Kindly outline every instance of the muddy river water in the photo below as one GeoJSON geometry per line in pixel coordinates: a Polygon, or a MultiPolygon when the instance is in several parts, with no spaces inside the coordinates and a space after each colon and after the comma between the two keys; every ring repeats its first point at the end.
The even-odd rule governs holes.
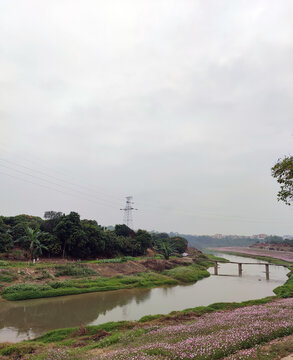
{"type": "MultiPolygon", "coordinates": [[[[220,264],[219,271],[219,276],[211,276],[194,284],[150,289],[135,289],[96,293],[12,302],[0,301],[0,342],[8,341],[15,342],[35,337],[53,329],[76,326],[83,324],[99,324],[110,321],[129,320],[136,320],[147,314],[165,314],[175,310],[181,310],[192,307],[207,305],[217,302],[228,301],[241,301],[260,298],[273,295],[273,289],[285,282],[287,278],[288,269],[281,267],[270,265],[270,280],[265,280],[265,265],[243,265],[243,275],[239,278],[237,264],[220,264]]],[[[232,261],[262,263],[254,259],[223,254],[216,254],[232,261]]],[[[213,267],[209,271],[213,274],[213,267]]]]}

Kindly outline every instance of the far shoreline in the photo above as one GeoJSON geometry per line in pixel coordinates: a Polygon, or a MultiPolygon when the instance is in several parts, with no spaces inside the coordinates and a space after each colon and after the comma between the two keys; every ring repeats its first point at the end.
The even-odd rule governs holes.
{"type": "Polygon", "coordinates": [[[226,253],[242,255],[257,256],[276,259],[281,260],[288,263],[292,263],[293,261],[293,252],[285,251],[269,250],[263,249],[259,249],[247,247],[218,247],[214,248],[207,248],[204,250],[209,250],[217,252],[221,252],[226,253]]]}

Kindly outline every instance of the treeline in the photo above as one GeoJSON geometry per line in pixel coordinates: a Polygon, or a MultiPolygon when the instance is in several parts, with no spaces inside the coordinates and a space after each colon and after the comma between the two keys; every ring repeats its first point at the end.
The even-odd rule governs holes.
{"type": "Polygon", "coordinates": [[[255,243],[258,239],[249,238],[245,237],[236,238],[236,239],[232,236],[226,236],[220,239],[214,238],[210,236],[204,235],[188,235],[180,234],[180,235],[188,240],[189,246],[195,247],[199,249],[202,249],[210,247],[218,247],[241,246],[249,246],[255,243]]]}
{"type": "Polygon", "coordinates": [[[152,249],[156,249],[163,254],[166,258],[173,253],[181,253],[185,251],[187,247],[187,240],[177,236],[172,238],[165,234],[153,236],[145,230],[141,230],[134,231],[125,225],[116,225],[114,230],[108,230],[100,225],[94,220],[80,219],[80,215],[74,211],[67,215],[60,212],[50,211],[46,211],[43,218],[26,215],[21,215],[9,217],[0,216],[0,252],[4,257],[13,256],[17,259],[17,254],[31,258],[32,259],[40,256],[51,257],[63,257],[75,259],[85,259],[106,258],[120,256],[136,256],[145,255],[148,248],[152,249]]]}
{"type": "Polygon", "coordinates": [[[269,236],[264,239],[264,243],[275,244],[289,245],[293,246],[293,240],[289,239],[283,239],[282,237],[278,236],[269,236]]]}

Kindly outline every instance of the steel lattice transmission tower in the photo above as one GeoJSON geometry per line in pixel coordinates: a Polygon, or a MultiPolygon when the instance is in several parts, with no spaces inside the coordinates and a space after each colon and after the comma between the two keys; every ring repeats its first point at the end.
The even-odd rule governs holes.
{"type": "Polygon", "coordinates": [[[132,201],[133,197],[131,196],[127,196],[126,199],[126,203],[125,208],[121,208],[120,210],[124,211],[123,221],[127,226],[131,228],[133,227],[133,223],[132,212],[134,210],[139,210],[133,207],[134,202],[132,201]]]}

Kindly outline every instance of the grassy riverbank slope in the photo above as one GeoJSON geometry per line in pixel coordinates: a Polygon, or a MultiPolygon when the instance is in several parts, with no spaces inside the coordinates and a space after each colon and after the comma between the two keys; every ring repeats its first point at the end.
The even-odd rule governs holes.
{"type": "Polygon", "coordinates": [[[109,259],[100,261],[56,263],[52,262],[29,263],[0,261],[0,268],[1,294],[2,298],[10,301],[69,295],[122,289],[139,288],[149,288],[159,286],[165,286],[195,282],[210,275],[207,268],[213,264],[206,255],[201,254],[194,258],[175,258],[168,260],[149,258],[137,258],[109,259]]]}
{"type": "Polygon", "coordinates": [[[293,343],[291,335],[293,334],[293,299],[279,299],[267,298],[259,300],[248,301],[241,303],[221,303],[213,304],[207,307],[199,307],[169,314],[145,317],[137,322],[127,322],[107,323],[102,325],[56,330],[48,333],[34,340],[12,345],[4,344],[0,345],[0,358],[4,360],[13,359],[42,360],[60,359],[65,360],[73,360],[82,359],[87,360],[126,359],[208,359],[212,360],[217,359],[235,360],[244,359],[279,359],[281,355],[285,355],[293,351],[293,343]],[[275,342],[280,337],[282,341],[275,342]]]}
{"type": "MultiPolygon", "coordinates": [[[[24,342],[16,344],[0,344],[0,360],[6,360],[10,359],[15,360],[25,359],[30,360],[105,360],[109,359],[118,360],[168,359],[185,360],[189,359],[208,360],[222,359],[229,360],[244,360],[248,359],[271,360],[280,359],[293,351],[293,298],[288,291],[288,283],[292,277],[291,273],[287,282],[276,291],[278,296],[238,303],[219,303],[173,312],[168,315],[150,315],[134,322],[127,321],[117,322],[112,322],[96,326],[85,326],[51,331],[34,340],[24,342]]],[[[191,266],[209,266],[206,257],[201,264],[186,265],[178,264],[173,268],[156,275],[177,277],[182,281],[183,269],[188,274],[191,266]]],[[[292,269],[293,264],[287,262],[286,266],[292,269]]]]}

